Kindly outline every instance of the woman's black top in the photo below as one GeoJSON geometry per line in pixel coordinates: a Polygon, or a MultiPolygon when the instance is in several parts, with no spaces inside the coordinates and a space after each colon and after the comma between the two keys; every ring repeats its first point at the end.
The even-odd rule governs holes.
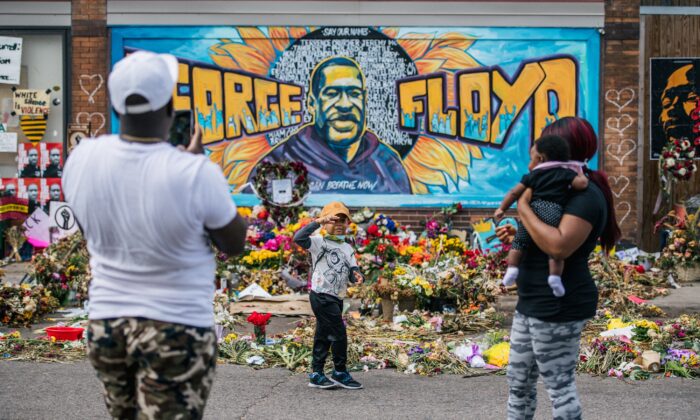
{"type": "Polygon", "coordinates": [[[534,243],[524,252],[517,280],[519,300],[515,309],[521,314],[549,322],[563,322],[587,319],[595,315],[598,297],[598,291],[588,267],[588,259],[604,229],[608,217],[606,201],[602,192],[595,183],[591,182],[585,191],[571,191],[569,200],[564,206],[564,214],[576,216],[589,222],[593,227],[589,235],[584,242],[570,257],[566,259],[562,279],[566,292],[562,298],[555,297],[547,281],[549,273],[548,256],[534,243]]]}

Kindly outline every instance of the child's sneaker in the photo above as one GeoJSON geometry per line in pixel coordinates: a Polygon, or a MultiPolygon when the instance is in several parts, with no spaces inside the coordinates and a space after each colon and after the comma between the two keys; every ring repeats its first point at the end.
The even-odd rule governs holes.
{"type": "Polygon", "coordinates": [[[347,389],[361,389],[364,387],[360,383],[354,380],[351,375],[347,372],[338,372],[334,370],[332,375],[330,379],[337,385],[347,389]]]}
{"type": "Polygon", "coordinates": [[[310,380],[308,386],[310,387],[324,389],[331,389],[336,387],[336,383],[331,381],[322,373],[315,372],[309,375],[310,380]]]}

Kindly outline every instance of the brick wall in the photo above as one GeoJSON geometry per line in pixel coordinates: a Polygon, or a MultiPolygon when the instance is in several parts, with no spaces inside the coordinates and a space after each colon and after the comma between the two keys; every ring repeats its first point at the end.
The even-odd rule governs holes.
{"type": "Polygon", "coordinates": [[[599,151],[603,168],[608,174],[615,201],[617,218],[623,232],[623,238],[635,240],[639,225],[637,218],[638,196],[638,183],[643,181],[638,175],[638,135],[639,129],[638,112],[639,90],[639,2],[632,0],[606,0],[605,33],[603,40],[603,78],[601,88],[601,117],[599,134],[602,140],[602,145],[599,151]]]}
{"type": "Polygon", "coordinates": [[[108,130],[108,103],[106,82],[108,71],[108,41],[106,25],[106,0],[72,0],[72,67],[71,71],[72,101],[72,115],[70,120],[74,123],[89,126],[92,135],[105,134],[108,130]]]}

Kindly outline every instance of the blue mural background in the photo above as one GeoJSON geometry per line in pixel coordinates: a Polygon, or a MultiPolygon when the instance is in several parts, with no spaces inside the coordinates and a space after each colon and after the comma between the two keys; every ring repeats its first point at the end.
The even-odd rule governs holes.
{"type": "MultiPolygon", "coordinates": [[[[466,34],[476,39],[468,49],[468,53],[481,66],[499,66],[511,77],[523,61],[541,57],[565,54],[575,58],[578,65],[578,116],[588,119],[598,133],[600,74],[600,34],[594,29],[552,28],[427,28],[407,27],[398,29],[397,39],[422,34],[436,35],[454,32],[466,34]]],[[[307,205],[321,205],[332,200],[341,200],[352,206],[413,207],[446,205],[458,201],[468,207],[496,207],[508,189],[517,183],[527,169],[532,136],[530,103],[515,121],[503,148],[480,147],[483,159],[472,159],[469,165],[469,177],[447,186],[428,187],[429,194],[396,195],[376,194],[312,194],[307,201],[307,205]]],[[[209,52],[224,39],[235,42],[246,42],[235,27],[124,27],[111,29],[111,62],[115,63],[124,56],[124,49],[128,47],[172,54],[179,58],[217,65],[209,52]]],[[[258,202],[253,194],[233,194],[238,205],[251,205],[258,202]]],[[[118,132],[118,119],[113,115],[111,127],[113,132],[118,132]]],[[[269,27],[258,27],[260,31],[270,37],[269,27]]],[[[597,168],[597,158],[588,165],[597,168]]],[[[397,127],[396,120],[385,122],[397,127]]]]}

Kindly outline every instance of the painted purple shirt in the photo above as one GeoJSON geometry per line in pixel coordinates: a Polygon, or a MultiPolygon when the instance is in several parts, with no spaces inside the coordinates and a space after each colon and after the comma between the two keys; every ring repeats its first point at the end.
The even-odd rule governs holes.
{"type": "Polygon", "coordinates": [[[267,157],[274,161],[287,160],[304,162],[309,172],[309,180],[311,191],[317,193],[362,194],[411,194],[411,189],[409,179],[398,154],[388,146],[380,142],[374,133],[367,131],[363,135],[359,149],[352,161],[347,162],[331,149],[323,139],[319,137],[313,126],[306,126],[271,151],[267,157]]]}

